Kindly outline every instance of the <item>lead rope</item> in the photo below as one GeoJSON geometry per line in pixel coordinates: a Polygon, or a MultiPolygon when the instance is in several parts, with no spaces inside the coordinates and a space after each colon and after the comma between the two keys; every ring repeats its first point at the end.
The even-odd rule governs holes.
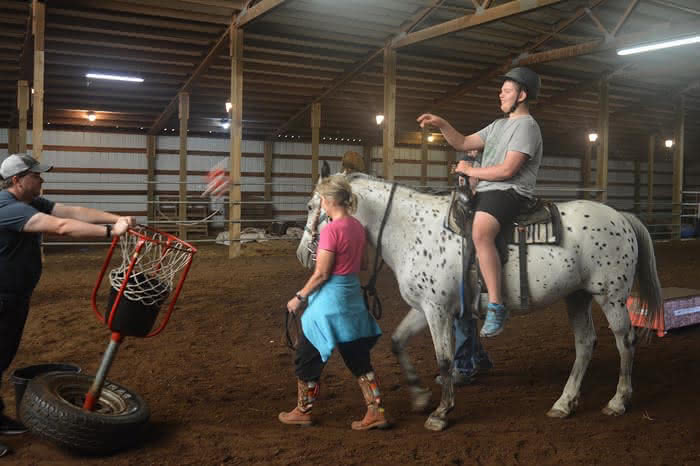
{"type": "Polygon", "coordinates": [[[363,292],[363,296],[366,306],[376,320],[380,320],[382,315],[382,305],[376,289],[376,282],[380,271],[383,266],[384,262],[379,263],[381,256],[383,231],[389,216],[395,192],[398,185],[395,181],[392,185],[389,197],[378,235],[376,251],[374,263],[373,273],[367,285],[362,286],[363,292]],[[370,307],[369,300],[371,296],[373,299],[370,307]]]}

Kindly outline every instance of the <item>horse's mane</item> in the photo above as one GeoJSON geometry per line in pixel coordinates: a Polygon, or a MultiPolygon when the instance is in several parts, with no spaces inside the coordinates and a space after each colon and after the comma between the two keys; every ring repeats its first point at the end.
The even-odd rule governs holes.
{"type": "Polygon", "coordinates": [[[433,195],[446,195],[452,192],[453,188],[437,187],[417,187],[398,182],[393,182],[385,179],[360,172],[353,172],[346,175],[348,182],[351,182],[357,179],[364,179],[381,182],[388,184],[395,183],[400,187],[407,189],[414,192],[433,195]]]}

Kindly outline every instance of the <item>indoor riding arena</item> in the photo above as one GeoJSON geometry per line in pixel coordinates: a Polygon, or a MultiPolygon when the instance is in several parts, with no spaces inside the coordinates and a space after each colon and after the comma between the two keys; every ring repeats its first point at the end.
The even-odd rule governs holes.
{"type": "MultiPolygon", "coordinates": [[[[700,364],[700,279],[696,259],[700,253],[700,4],[689,0],[0,0],[0,163],[13,154],[27,154],[53,169],[41,174],[40,195],[63,206],[82,206],[136,219],[122,237],[79,237],[40,230],[43,273],[33,292],[21,344],[0,385],[5,415],[27,427],[21,435],[0,435],[0,462],[19,465],[130,464],[242,465],[247,464],[507,464],[700,464],[700,364]],[[446,374],[431,316],[450,319],[462,309],[482,316],[469,279],[447,315],[417,304],[391,254],[429,256],[447,236],[464,245],[472,244],[451,231],[429,231],[421,238],[395,236],[406,195],[445,204],[424,214],[449,229],[449,200],[466,191],[453,169],[466,152],[469,135],[526,107],[541,129],[542,155],[534,194],[550,203],[548,220],[527,227],[561,226],[558,243],[509,243],[504,288],[519,280],[520,312],[514,311],[500,336],[480,339],[494,366],[479,371],[469,384],[441,387],[435,376],[446,374]],[[294,348],[302,319],[286,308],[313,273],[301,261],[318,247],[321,207],[310,202],[325,165],[346,177],[359,199],[358,219],[368,229],[369,268],[359,273],[362,285],[375,281],[381,310],[369,305],[383,333],[371,353],[389,429],[352,430],[370,404],[336,350],[324,368],[310,426],[284,425],[277,417],[297,404],[294,348]],[[580,273],[611,278],[594,284],[591,324],[598,341],[574,331],[573,294],[536,306],[540,290],[533,263],[555,264],[574,233],[570,223],[578,205],[610,213],[610,219],[579,219],[591,240],[577,250],[580,273]],[[404,374],[391,337],[413,307],[432,324],[409,339],[405,349],[421,382],[404,374]],[[365,197],[356,180],[394,187],[385,207],[369,222],[359,217],[365,197]],[[627,299],[607,304],[602,292],[632,278],[612,272],[624,260],[638,277],[627,299]],[[615,260],[616,228],[633,231],[633,213],[644,225],[615,260]],[[525,67],[540,76],[536,90],[504,75],[525,67]],[[504,111],[505,87],[514,81],[524,101],[504,111]],[[452,395],[455,403],[439,429],[429,422],[452,395]],[[416,121],[425,113],[439,115],[457,131],[416,121]],[[423,410],[412,409],[419,387],[431,397],[423,410]],[[634,325],[637,335],[620,339],[616,328],[634,325]],[[609,320],[607,305],[619,308],[622,322],[609,320]],[[572,394],[565,411],[557,410],[563,392],[572,394]],[[587,344],[594,348],[589,364],[580,360],[587,344]],[[609,409],[622,390],[622,410],[609,409]],[[625,371],[631,371],[633,393],[626,388],[625,371]],[[643,298],[658,291],[658,307],[643,298]],[[635,364],[620,361],[630,350],[635,364]],[[610,220],[621,211],[622,227],[610,220]]],[[[7,227],[0,201],[0,267],[8,267],[7,227]]],[[[440,268],[414,266],[429,289],[439,287],[440,268]]],[[[454,277],[468,276],[465,246],[452,256],[454,277]]],[[[9,197],[29,170],[2,176],[9,197]]],[[[3,302],[15,291],[0,283],[0,315],[11,311],[3,302]]],[[[31,235],[28,224],[14,235],[31,235]]],[[[0,269],[4,278],[20,272],[0,269]]]]}

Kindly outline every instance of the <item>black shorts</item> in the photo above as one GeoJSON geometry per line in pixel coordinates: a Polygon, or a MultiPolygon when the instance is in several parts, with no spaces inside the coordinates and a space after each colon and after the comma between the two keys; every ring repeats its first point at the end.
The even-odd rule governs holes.
{"type": "Polygon", "coordinates": [[[501,227],[511,224],[519,213],[522,208],[526,206],[529,199],[519,194],[513,189],[507,190],[495,190],[482,192],[478,192],[475,199],[475,211],[485,212],[497,219],[501,227]]]}

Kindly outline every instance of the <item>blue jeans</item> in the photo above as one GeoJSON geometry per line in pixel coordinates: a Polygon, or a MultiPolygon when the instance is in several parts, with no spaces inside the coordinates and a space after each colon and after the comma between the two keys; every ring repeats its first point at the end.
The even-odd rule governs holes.
{"type": "Polygon", "coordinates": [[[493,367],[491,360],[481,344],[477,329],[477,322],[471,315],[465,314],[462,318],[457,317],[454,321],[455,338],[454,370],[464,375],[471,377],[481,370],[487,370],[493,367]]]}

